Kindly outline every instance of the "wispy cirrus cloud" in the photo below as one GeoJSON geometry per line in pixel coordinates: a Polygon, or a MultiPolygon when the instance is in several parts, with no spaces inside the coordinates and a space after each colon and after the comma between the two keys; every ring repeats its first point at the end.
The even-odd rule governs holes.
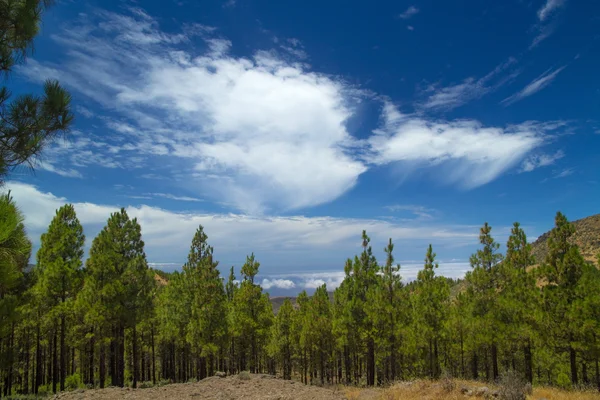
{"type": "Polygon", "coordinates": [[[408,205],[397,204],[388,206],[384,208],[391,212],[407,211],[411,213],[420,219],[429,220],[434,218],[434,214],[437,213],[437,210],[417,205],[408,205]]]}
{"type": "Polygon", "coordinates": [[[420,10],[417,7],[413,6],[409,6],[405,11],[398,15],[398,18],[406,20],[409,19],[415,15],[419,13],[420,10]]]}
{"type": "Polygon", "coordinates": [[[419,104],[420,107],[427,110],[438,110],[447,111],[461,106],[471,101],[481,98],[487,94],[493,92],[514,79],[521,72],[516,68],[517,60],[511,57],[506,61],[496,67],[486,75],[478,79],[474,77],[469,77],[460,83],[443,87],[432,85],[423,92],[422,94],[427,96],[425,101],[419,104]]]}
{"type": "Polygon", "coordinates": [[[539,9],[537,14],[538,18],[542,22],[546,20],[555,12],[560,8],[564,6],[567,0],[546,0],[545,4],[539,9]]]}
{"type": "Polygon", "coordinates": [[[532,155],[525,159],[522,164],[520,172],[530,172],[538,168],[552,165],[558,160],[564,157],[564,153],[562,150],[558,150],[555,154],[538,154],[532,155]]]}
{"type": "Polygon", "coordinates": [[[552,35],[556,29],[558,25],[556,18],[558,10],[566,5],[567,0],[546,0],[542,7],[538,10],[537,15],[538,22],[532,28],[536,34],[529,48],[530,50],[536,47],[540,43],[552,35]]]}
{"type": "Polygon", "coordinates": [[[561,124],[541,124],[530,122],[519,125],[508,126],[504,128],[484,126],[480,123],[472,120],[450,121],[433,121],[400,113],[394,105],[387,103],[384,108],[382,125],[369,140],[372,152],[370,156],[374,163],[381,165],[400,163],[404,169],[416,166],[435,168],[436,176],[445,184],[456,184],[465,188],[474,188],[485,184],[495,179],[510,168],[518,164],[533,150],[544,144],[547,133],[559,128],[561,124]]]}
{"type": "Polygon", "coordinates": [[[566,68],[566,66],[555,69],[549,69],[539,76],[526,86],[520,91],[510,96],[502,101],[501,104],[507,106],[519,101],[536,93],[548,86],[557,77],[560,72],[566,68]]]}
{"type": "Polygon", "coordinates": [[[575,169],[573,168],[566,168],[558,173],[553,177],[558,178],[563,178],[572,175],[575,171],[575,169]]]}

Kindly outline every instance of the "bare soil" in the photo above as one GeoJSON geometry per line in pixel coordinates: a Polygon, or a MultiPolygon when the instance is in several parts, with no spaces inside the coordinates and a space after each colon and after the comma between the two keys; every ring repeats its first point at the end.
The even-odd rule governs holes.
{"type": "Polygon", "coordinates": [[[256,400],[260,399],[271,400],[339,400],[347,398],[344,394],[336,389],[331,389],[305,385],[299,382],[282,380],[269,375],[251,374],[249,380],[243,380],[237,376],[229,376],[224,378],[212,377],[193,383],[172,384],[159,387],[141,389],[121,388],[112,387],[103,389],[85,390],[58,394],[52,398],[65,400],[78,399],[93,399],[97,400],[128,399],[168,399],[172,400],[181,399],[202,400],[206,399],[217,400],[230,400],[237,399],[256,400]]]}

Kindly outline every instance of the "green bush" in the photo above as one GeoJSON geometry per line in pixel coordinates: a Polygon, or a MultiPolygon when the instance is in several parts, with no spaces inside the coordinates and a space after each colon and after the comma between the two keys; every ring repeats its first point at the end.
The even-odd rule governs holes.
{"type": "Polygon", "coordinates": [[[162,379],[158,381],[157,384],[158,387],[167,385],[171,383],[169,380],[162,379]]]}
{"type": "Polygon", "coordinates": [[[80,388],[85,388],[85,385],[84,385],[82,380],[80,374],[76,373],[66,377],[65,382],[65,388],[68,390],[74,390],[80,388]]]}
{"type": "Polygon", "coordinates": [[[153,382],[151,381],[145,381],[147,382],[142,382],[138,384],[138,388],[143,389],[150,388],[154,386],[153,382]]]}
{"type": "Polygon", "coordinates": [[[249,371],[243,371],[238,374],[238,378],[241,380],[249,380],[251,379],[251,375],[250,375],[249,371]]]}
{"type": "Polygon", "coordinates": [[[572,385],[571,386],[571,381],[569,377],[566,373],[562,372],[558,374],[557,381],[557,386],[564,389],[571,389],[572,385]]]}
{"type": "Polygon", "coordinates": [[[42,395],[43,396],[52,393],[52,389],[51,384],[47,384],[45,385],[41,385],[38,389],[38,395],[42,395]]]}

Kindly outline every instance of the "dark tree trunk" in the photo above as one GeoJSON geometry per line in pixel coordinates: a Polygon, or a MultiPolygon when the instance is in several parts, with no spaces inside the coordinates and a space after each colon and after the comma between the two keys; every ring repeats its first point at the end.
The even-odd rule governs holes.
{"type": "Polygon", "coordinates": [[[578,383],[578,379],[576,359],[576,352],[574,348],[570,345],[569,347],[570,359],[571,376],[571,380],[573,385],[577,385],[578,383]]]}
{"type": "Polygon", "coordinates": [[[367,386],[374,386],[375,382],[375,353],[374,342],[371,337],[368,341],[367,364],[367,386]]]}
{"type": "Polygon", "coordinates": [[[492,343],[491,350],[492,360],[493,380],[495,381],[497,380],[499,375],[498,360],[498,354],[497,347],[496,343],[492,343]]]}
{"type": "Polygon", "coordinates": [[[55,323],[53,335],[53,346],[52,361],[53,359],[52,366],[52,389],[53,393],[57,393],[58,379],[59,381],[58,366],[58,328],[55,323]]]}
{"type": "Polygon", "coordinates": [[[99,384],[100,388],[104,388],[105,386],[106,369],[105,354],[105,346],[103,343],[100,345],[99,364],[99,384]]]}
{"type": "Polygon", "coordinates": [[[348,386],[351,382],[351,361],[349,348],[346,344],[344,347],[344,354],[345,374],[345,378],[346,380],[345,382],[348,386]]]}
{"type": "Polygon", "coordinates": [[[121,387],[125,386],[125,327],[121,325],[119,328],[119,386],[121,387]]]}
{"type": "Polygon", "coordinates": [[[434,339],[434,378],[439,378],[440,374],[439,357],[438,344],[438,340],[436,339],[438,338],[434,339]]]}
{"type": "Polygon", "coordinates": [[[132,384],[133,388],[137,388],[138,376],[139,372],[138,368],[138,364],[139,360],[138,361],[137,342],[137,330],[135,325],[133,326],[132,341],[133,364],[133,380],[132,384]]]}
{"type": "Polygon", "coordinates": [[[35,383],[33,392],[38,395],[38,388],[42,385],[43,373],[42,351],[41,346],[40,327],[38,323],[36,331],[36,364],[35,383]]]}
{"type": "Polygon", "coordinates": [[[29,383],[30,361],[30,334],[29,330],[28,330],[26,342],[25,347],[25,363],[26,363],[24,371],[23,383],[22,385],[24,395],[29,393],[29,383]]]}
{"type": "Polygon", "coordinates": [[[596,356],[595,364],[596,380],[597,388],[600,393],[600,368],[598,356],[596,356]]]}
{"type": "Polygon", "coordinates": [[[524,347],[524,354],[525,370],[526,378],[529,383],[533,383],[533,365],[532,360],[531,345],[529,339],[528,342],[524,347]]]}
{"type": "Polygon", "coordinates": [[[472,375],[474,380],[476,380],[479,378],[478,369],[478,359],[477,354],[474,350],[472,358],[472,375]]]}
{"type": "Polygon", "coordinates": [[[154,332],[154,328],[152,325],[151,332],[151,341],[152,361],[152,378],[153,384],[156,384],[156,373],[155,348],[154,332]]]}
{"type": "MultiPolygon", "coordinates": [[[[89,381],[87,382],[92,385],[94,385],[95,384],[94,379],[94,364],[95,342],[95,338],[92,336],[89,343],[88,372],[89,376],[88,377],[89,381]]],[[[92,335],[93,335],[93,328],[91,331],[92,335]]]]}
{"type": "Polygon", "coordinates": [[[66,333],[65,330],[66,328],[65,317],[61,315],[60,339],[60,390],[63,391],[65,390],[66,369],[65,338],[66,333]]]}

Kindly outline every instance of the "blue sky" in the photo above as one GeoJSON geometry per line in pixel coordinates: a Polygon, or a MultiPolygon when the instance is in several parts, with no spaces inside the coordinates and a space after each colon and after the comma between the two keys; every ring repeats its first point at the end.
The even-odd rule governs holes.
{"type": "Polygon", "coordinates": [[[360,251],[360,231],[367,229],[377,255],[383,260],[383,246],[392,237],[405,279],[416,276],[428,243],[433,243],[444,275],[461,276],[468,268],[468,257],[477,247],[478,227],[487,220],[498,240],[505,243],[512,222],[520,221],[532,239],[551,228],[557,209],[573,220],[598,213],[600,159],[595,151],[600,143],[599,3],[563,0],[509,1],[279,2],[248,0],[210,1],[62,1],[47,12],[33,55],[11,75],[8,85],[16,93],[40,90],[43,79],[56,78],[72,92],[76,121],[69,136],[48,148],[34,173],[17,169],[8,185],[27,216],[27,227],[35,244],[59,205],[74,202],[90,243],[111,212],[122,205],[141,222],[149,261],[169,271],[183,263],[195,228],[202,223],[224,271],[234,264],[237,270],[252,250],[261,262],[263,286],[275,294],[297,291],[324,283],[339,285],[345,259],[360,251]]]}

